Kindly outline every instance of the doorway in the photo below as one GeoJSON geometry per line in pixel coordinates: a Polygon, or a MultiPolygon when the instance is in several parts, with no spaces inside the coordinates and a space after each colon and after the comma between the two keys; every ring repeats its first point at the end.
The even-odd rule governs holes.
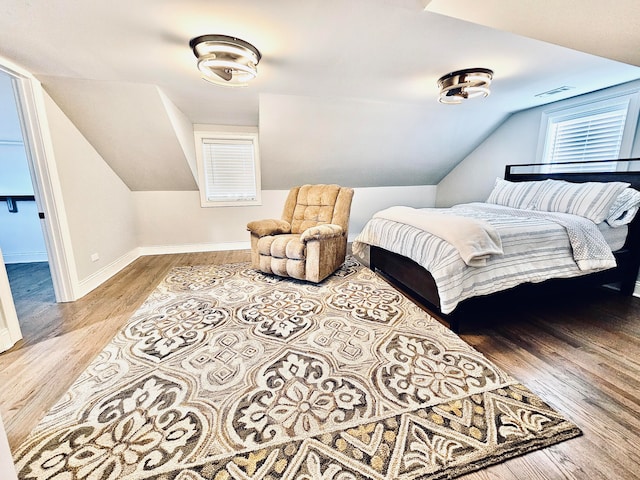
{"type": "Polygon", "coordinates": [[[33,329],[26,323],[42,305],[55,303],[55,296],[49,266],[47,250],[35,200],[34,187],[30,172],[16,99],[17,95],[10,75],[0,71],[0,245],[22,334],[28,337],[33,329]]]}
{"type": "MultiPolygon", "coordinates": [[[[34,230],[44,237],[45,249],[41,251],[43,257],[48,259],[49,274],[56,302],[67,302],[77,299],[77,279],[74,274],[74,264],[67,222],[64,213],[61,187],[56,168],[52,141],[48,129],[45,93],[37,79],[28,71],[0,56],[0,74],[11,82],[13,98],[21,133],[22,149],[27,158],[28,174],[21,172],[32,181],[31,187],[34,199],[26,202],[0,201],[0,209],[16,210],[33,208],[38,227],[32,226],[34,230]]],[[[0,281],[0,352],[8,349],[22,338],[9,283],[0,281]]],[[[0,280],[7,277],[2,252],[0,252],[0,280]]],[[[8,211],[13,215],[17,213],[8,211]]]]}

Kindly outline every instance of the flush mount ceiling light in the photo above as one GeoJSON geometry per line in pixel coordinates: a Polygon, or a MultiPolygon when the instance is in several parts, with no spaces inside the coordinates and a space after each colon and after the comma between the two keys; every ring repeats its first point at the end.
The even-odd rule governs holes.
{"type": "Polygon", "coordinates": [[[440,78],[437,83],[440,90],[438,101],[445,104],[459,104],[465,99],[481,97],[485,97],[489,95],[490,91],[489,87],[493,76],[493,71],[485,68],[471,68],[452,72],[445,75],[440,78]]]}
{"type": "Polygon", "coordinates": [[[198,60],[198,67],[206,80],[219,85],[230,86],[244,86],[257,75],[257,65],[261,58],[261,54],[254,46],[247,42],[237,38],[224,35],[203,35],[191,39],[189,44],[198,60]]]}

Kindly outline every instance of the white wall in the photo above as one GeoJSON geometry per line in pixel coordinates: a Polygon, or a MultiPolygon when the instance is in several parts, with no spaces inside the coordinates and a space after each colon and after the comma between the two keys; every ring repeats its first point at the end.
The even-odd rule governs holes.
{"type": "Polygon", "coordinates": [[[85,282],[105,269],[117,270],[133,259],[132,254],[136,248],[134,209],[131,192],[122,181],[109,167],[50,97],[45,93],[45,106],[69,228],[73,254],[79,282],[85,282]],[[100,260],[92,261],[92,254],[98,254],[100,260]]]}
{"type": "MultiPolygon", "coordinates": [[[[138,230],[137,241],[143,254],[232,249],[249,249],[249,236],[245,225],[250,221],[265,218],[280,218],[288,190],[262,190],[262,206],[225,207],[201,208],[198,192],[132,192],[135,209],[135,220],[138,230]]],[[[418,207],[429,207],[435,204],[436,186],[409,186],[407,187],[385,187],[355,188],[350,219],[350,239],[354,238],[362,229],[367,220],[378,210],[393,205],[401,204],[418,207]]]]}
{"type": "Polygon", "coordinates": [[[11,213],[4,202],[0,202],[0,247],[4,254],[4,259],[6,264],[17,263],[44,262],[48,260],[46,248],[38,214],[37,204],[33,201],[17,201],[16,204],[18,209],[18,213],[11,213]]]}
{"type": "Polygon", "coordinates": [[[246,231],[246,223],[259,218],[279,217],[281,212],[276,208],[278,204],[282,206],[287,193],[262,191],[263,206],[214,207],[208,208],[201,207],[199,192],[195,191],[177,192],[166,191],[162,192],[132,192],[137,230],[137,242],[144,254],[213,250],[238,249],[247,248],[248,235],[246,231]]]}
{"type": "MultiPolygon", "coordinates": [[[[419,103],[394,103],[357,99],[311,97],[288,95],[261,94],[259,101],[260,154],[262,166],[262,184],[265,189],[286,189],[291,185],[309,183],[332,183],[362,187],[433,185],[440,181],[450,169],[451,164],[469,153],[470,149],[493,131],[504,119],[504,112],[482,110],[482,102],[453,108],[443,106],[434,110],[419,103]],[[467,127],[474,124],[472,131],[467,127]]],[[[437,103],[432,97],[429,102],[437,103]]]]}
{"type": "Polygon", "coordinates": [[[184,156],[188,164],[197,187],[198,181],[198,174],[196,152],[196,147],[194,141],[194,126],[182,111],[158,88],[158,92],[165,108],[167,116],[173,127],[178,142],[184,153],[184,156]]]}
{"type": "MultiPolygon", "coordinates": [[[[640,90],[640,80],[560,102],[519,112],[513,115],[458,165],[438,184],[437,195],[437,206],[448,206],[458,203],[486,200],[493,187],[496,177],[503,178],[505,165],[514,164],[537,163],[538,140],[543,111],[564,106],[570,107],[578,103],[597,99],[614,94],[640,90]]],[[[640,121],[631,154],[632,158],[640,156],[640,121]]]]}
{"type": "MultiPolygon", "coordinates": [[[[26,156],[24,145],[21,137],[16,140],[7,135],[6,132],[0,131],[0,195],[33,195],[33,188],[26,156]]],[[[4,113],[9,109],[7,105],[0,100],[0,112],[4,113]]]]}

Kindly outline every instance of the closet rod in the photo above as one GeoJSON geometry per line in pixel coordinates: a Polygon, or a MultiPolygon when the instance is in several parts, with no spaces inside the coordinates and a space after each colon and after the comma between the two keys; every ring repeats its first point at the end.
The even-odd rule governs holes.
{"type": "Polygon", "coordinates": [[[31,195],[0,195],[0,201],[6,201],[8,210],[11,213],[18,213],[17,201],[35,201],[35,196],[31,195]]]}

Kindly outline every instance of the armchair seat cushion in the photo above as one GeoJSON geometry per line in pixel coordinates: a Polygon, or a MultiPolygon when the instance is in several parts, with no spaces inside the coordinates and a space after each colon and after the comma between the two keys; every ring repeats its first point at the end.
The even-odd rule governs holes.
{"type": "Polygon", "coordinates": [[[284,258],[300,260],[305,260],[305,244],[300,239],[300,235],[291,234],[272,235],[261,237],[258,241],[258,251],[260,255],[270,256],[277,258],[284,258]]]}

